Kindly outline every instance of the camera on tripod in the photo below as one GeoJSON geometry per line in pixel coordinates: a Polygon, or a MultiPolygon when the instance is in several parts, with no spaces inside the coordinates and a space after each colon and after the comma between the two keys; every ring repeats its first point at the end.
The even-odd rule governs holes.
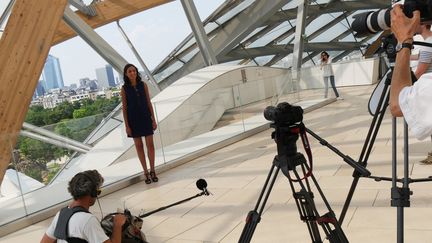
{"type": "Polygon", "coordinates": [[[270,125],[270,126],[275,129],[271,136],[277,144],[277,148],[279,156],[284,159],[288,159],[288,167],[291,169],[295,168],[296,166],[306,162],[305,158],[302,154],[297,152],[297,147],[296,143],[299,137],[300,131],[301,129],[304,133],[303,118],[303,109],[299,106],[293,106],[286,102],[281,102],[276,107],[272,106],[266,107],[263,113],[266,120],[275,122],[270,125]]]}
{"type": "Polygon", "coordinates": [[[266,107],[263,113],[266,120],[275,122],[277,124],[285,124],[289,126],[298,123],[302,122],[303,118],[303,110],[301,107],[297,106],[293,106],[286,102],[282,102],[275,107],[274,106],[270,106],[266,107]]]}
{"type": "MultiPolygon", "coordinates": [[[[370,34],[374,34],[382,30],[390,29],[391,23],[390,15],[391,7],[389,8],[376,11],[372,11],[366,12],[353,16],[354,20],[352,24],[352,29],[356,32],[355,37],[361,37],[366,36],[370,34]]],[[[413,16],[413,12],[417,10],[420,11],[420,19],[422,23],[427,23],[432,21],[432,0],[405,0],[403,7],[403,11],[406,16],[411,18],[413,16]]]]}

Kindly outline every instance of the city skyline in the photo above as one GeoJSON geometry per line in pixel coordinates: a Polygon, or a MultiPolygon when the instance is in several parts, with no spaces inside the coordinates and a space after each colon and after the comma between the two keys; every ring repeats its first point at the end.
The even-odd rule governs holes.
{"type": "Polygon", "coordinates": [[[60,59],[50,54],[49,54],[47,58],[39,81],[38,86],[35,91],[38,96],[44,93],[49,93],[51,89],[55,89],[74,86],[80,87],[84,85],[82,85],[82,80],[97,81],[98,86],[102,88],[115,87],[116,85],[114,71],[113,67],[109,63],[102,67],[97,67],[94,71],[96,75],[96,79],[91,79],[88,77],[84,77],[80,78],[77,82],[73,82],[66,85],[64,83],[62,73],[62,68],[60,64],[60,59]]]}

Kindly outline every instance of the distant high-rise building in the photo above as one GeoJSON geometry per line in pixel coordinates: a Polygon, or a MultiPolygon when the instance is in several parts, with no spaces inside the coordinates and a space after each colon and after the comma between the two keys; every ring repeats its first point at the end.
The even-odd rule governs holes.
{"type": "Polygon", "coordinates": [[[34,94],[35,97],[43,96],[46,92],[42,84],[43,81],[41,80],[39,81],[34,94]]]}
{"type": "Polygon", "coordinates": [[[96,69],[96,77],[98,81],[99,86],[102,87],[114,87],[116,86],[114,78],[113,70],[112,66],[108,65],[104,66],[106,67],[96,69]]]}
{"type": "Polygon", "coordinates": [[[79,87],[84,88],[85,88],[90,81],[90,79],[86,77],[87,78],[81,78],[79,81],[79,87]]]}
{"type": "Polygon", "coordinates": [[[79,80],[80,84],[79,87],[81,88],[93,90],[97,90],[98,88],[98,84],[97,80],[91,80],[88,78],[83,78],[79,80]]]}
{"type": "Polygon", "coordinates": [[[45,91],[49,91],[51,89],[58,88],[62,89],[64,85],[59,59],[49,54],[46,60],[43,72],[42,73],[43,80],[42,84],[45,90],[45,91]]]}

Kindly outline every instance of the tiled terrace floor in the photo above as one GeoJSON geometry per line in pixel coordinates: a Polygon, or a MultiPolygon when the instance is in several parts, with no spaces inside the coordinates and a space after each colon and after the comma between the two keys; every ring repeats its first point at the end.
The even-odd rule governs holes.
{"type": "MultiPolygon", "coordinates": [[[[148,185],[141,182],[101,198],[103,215],[125,206],[138,215],[141,210],[150,211],[200,193],[194,183],[200,178],[205,178],[209,189],[213,195],[200,197],[152,215],[144,219],[143,231],[149,241],[154,243],[161,242],[195,243],[202,242],[237,242],[242,231],[247,213],[254,208],[276,152],[275,142],[270,137],[272,129],[265,131],[211,153],[161,174],[159,182],[148,185]]],[[[370,86],[341,88],[340,91],[345,99],[331,104],[306,114],[304,120],[305,125],[343,152],[355,159],[358,158],[372,118],[367,111],[367,102],[374,87],[370,86]]],[[[396,242],[396,208],[390,206],[390,196],[391,182],[377,182],[371,179],[361,178],[344,221],[343,228],[350,242],[370,242],[391,243],[396,242]]],[[[311,242],[305,223],[300,221],[298,213],[287,178],[280,173],[251,242],[311,242]]],[[[314,158],[314,174],[334,211],[339,215],[352,181],[352,169],[341,158],[309,136],[314,158]]],[[[405,242],[432,242],[432,186],[429,182],[411,184],[411,207],[405,209],[405,242]]],[[[376,176],[391,176],[391,118],[387,115],[381,126],[379,134],[369,161],[368,169],[376,176]]],[[[410,155],[409,174],[414,178],[429,177],[432,173],[432,165],[422,165],[418,161],[422,159],[431,148],[431,141],[420,141],[410,138],[410,155]]],[[[0,242],[39,242],[51,218],[1,238],[0,242]]],[[[402,127],[398,126],[398,157],[402,159],[402,127]]],[[[325,213],[323,202],[315,192],[315,202],[320,213],[325,213]]],[[[100,208],[96,204],[92,209],[96,215],[101,216],[100,208]]],[[[402,175],[402,167],[397,171],[402,175]]],[[[299,152],[302,145],[298,142],[299,152]]]]}

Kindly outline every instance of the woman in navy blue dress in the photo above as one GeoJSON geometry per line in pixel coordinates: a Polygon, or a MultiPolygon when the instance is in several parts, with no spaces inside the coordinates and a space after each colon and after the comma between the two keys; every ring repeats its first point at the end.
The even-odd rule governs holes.
{"type": "Polygon", "coordinates": [[[145,179],[145,183],[148,184],[159,181],[154,168],[155,152],[153,138],[153,131],[158,127],[155,121],[153,108],[151,103],[147,85],[142,80],[137,68],[132,64],[127,64],[124,68],[123,76],[124,84],[121,91],[123,116],[127,135],[133,138],[136,150],[144,171],[145,179]],[[150,171],[148,171],[146,161],[144,150],[142,137],[145,137],[145,141],[150,165],[150,171]]]}

